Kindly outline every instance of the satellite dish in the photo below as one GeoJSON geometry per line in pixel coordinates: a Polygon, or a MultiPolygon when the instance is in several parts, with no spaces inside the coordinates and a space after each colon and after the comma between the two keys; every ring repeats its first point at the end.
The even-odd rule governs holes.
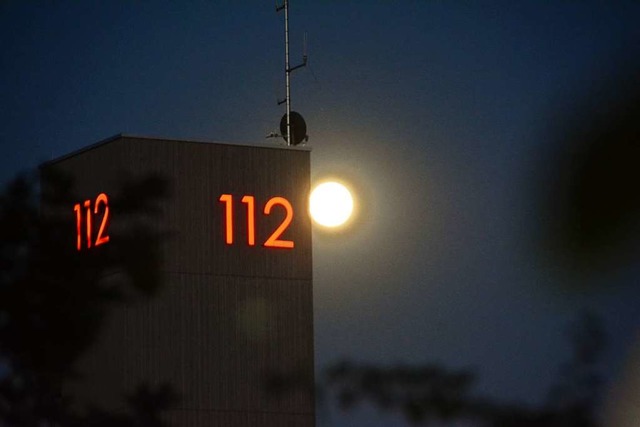
{"type": "MultiPolygon", "coordinates": [[[[296,145],[300,144],[304,140],[308,140],[306,123],[303,117],[298,113],[294,111],[290,111],[290,116],[291,140],[290,145],[296,145]]],[[[287,138],[287,116],[288,115],[284,114],[281,120],[280,125],[280,132],[283,137],[285,141],[289,142],[287,138]]]]}

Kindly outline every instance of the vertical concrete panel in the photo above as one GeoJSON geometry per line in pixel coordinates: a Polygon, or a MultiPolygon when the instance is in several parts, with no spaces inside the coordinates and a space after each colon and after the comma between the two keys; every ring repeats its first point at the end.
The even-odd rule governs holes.
{"type": "MultiPolygon", "coordinates": [[[[152,222],[153,227],[167,236],[162,244],[161,291],[156,297],[148,298],[133,293],[127,303],[115,307],[110,313],[98,342],[80,363],[79,370],[86,376],[68,387],[86,402],[120,409],[122,396],[142,383],[155,384],[169,382],[181,396],[181,403],[167,414],[167,421],[176,426],[314,426],[314,398],[310,388],[301,387],[278,397],[269,392],[267,380],[272,374],[289,374],[313,380],[313,342],[311,226],[307,213],[310,167],[309,151],[282,147],[262,147],[180,141],[121,136],[44,165],[44,169],[61,171],[74,177],[74,191],[79,201],[107,191],[117,207],[117,196],[121,183],[156,174],[169,182],[170,197],[160,205],[161,216],[152,222]],[[286,198],[293,207],[293,221],[281,237],[295,243],[294,249],[266,248],[262,244],[283,221],[285,210],[277,205],[270,215],[264,215],[263,209],[268,200],[277,196],[286,198]],[[231,194],[234,199],[234,245],[224,244],[225,206],[219,200],[220,194],[231,194]],[[240,202],[244,194],[255,197],[256,246],[247,245],[246,206],[240,202]]],[[[109,233],[114,241],[127,227],[114,208],[109,233]]],[[[69,206],[69,229],[74,230],[73,210],[69,206]]]]}

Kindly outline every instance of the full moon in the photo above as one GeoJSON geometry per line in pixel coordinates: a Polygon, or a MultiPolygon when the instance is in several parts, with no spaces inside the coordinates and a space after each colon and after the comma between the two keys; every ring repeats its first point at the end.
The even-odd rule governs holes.
{"type": "Polygon", "coordinates": [[[320,225],[331,228],[343,225],[351,216],[354,205],[352,196],[348,189],[343,185],[337,182],[325,182],[316,186],[311,193],[309,203],[310,214],[313,220],[320,225]]]}

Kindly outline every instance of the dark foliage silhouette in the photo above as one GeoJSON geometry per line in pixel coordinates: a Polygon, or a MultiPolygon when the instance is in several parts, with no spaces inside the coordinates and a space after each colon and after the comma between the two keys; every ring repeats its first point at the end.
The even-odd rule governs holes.
{"type": "Polygon", "coordinates": [[[597,83],[586,89],[572,107],[560,112],[561,118],[553,117],[552,146],[536,164],[535,174],[540,177],[539,200],[544,253],[555,261],[577,273],[591,275],[594,271],[607,270],[636,260],[640,231],[640,199],[638,189],[640,170],[637,166],[640,161],[640,64],[634,59],[625,61],[622,66],[614,67],[615,72],[597,76],[597,83]]]}
{"type": "Polygon", "coordinates": [[[167,185],[160,177],[152,177],[124,184],[112,205],[124,217],[128,217],[130,226],[117,240],[93,251],[80,254],[74,247],[69,225],[69,211],[77,201],[72,191],[72,182],[68,177],[43,169],[41,193],[37,195],[35,177],[21,176],[9,183],[0,197],[0,371],[0,426],[82,426],[161,426],[159,412],[177,399],[170,387],[162,386],[158,390],[143,385],[128,400],[130,411],[125,414],[110,414],[97,408],[85,409],[78,413],[73,397],[64,393],[64,383],[75,377],[74,364],[98,337],[105,314],[112,305],[125,300],[132,291],[150,295],[157,291],[159,284],[157,269],[160,254],[158,247],[163,235],[146,224],[145,219],[154,214],[159,200],[166,196],[167,185]]]}
{"type": "Polygon", "coordinates": [[[452,371],[437,365],[429,365],[417,367],[401,366],[384,368],[368,365],[359,366],[348,362],[342,362],[328,369],[326,373],[326,383],[328,388],[334,390],[341,409],[350,409],[360,401],[369,401],[382,409],[402,412],[409,421],[418,422],[440,419],[444,420],[458,417],[468,403],[470,387],[474,380],[474,375],[467,371],[452,371]]]}
{"type": "MultiPolygon", "coordinates": [[[[323,399],[335,401],[341,409],[348,410],[360,403],[367,403],[383,410],[401,414],[408,422],[418,425],[436,425],[448,421],[464,421],[471,425],[487,427],[533,426],[538,427],[595,427],[599,425],[595,412],[599,401],[603,381],[599,372],[599,364],[605,344],[605,337],[601,323],[594,314],[585,313],[568,330],[573,352],[571,359],[561,367],[556,384],[551,388],[547,403],[540,407],[530,407],[524,404],[504,402],[479,396],[472,391],[478,376],[472,370],[454,370],[435,364],[420,366],[397,366],[385,367],[347,362],[342,362],[328,368],[318,386],[318,393],[323,399]]],[[[291,382],[292,386],[299,386],[298,382],[291,382]]]]}

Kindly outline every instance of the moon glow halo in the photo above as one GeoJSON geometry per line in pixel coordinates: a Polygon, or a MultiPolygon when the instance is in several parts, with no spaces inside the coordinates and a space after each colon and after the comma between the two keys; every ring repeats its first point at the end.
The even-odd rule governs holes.
{"type": "Polygon", "coordinates": [[[331,228],[339,227],[347,222],[353,213],[354,205],[353,198],[350,192],[344,185],[334,181],[328,181],[318,185],[312,190],[309,201],[309,212],[314,222],[324,227],[331,228]]]}

